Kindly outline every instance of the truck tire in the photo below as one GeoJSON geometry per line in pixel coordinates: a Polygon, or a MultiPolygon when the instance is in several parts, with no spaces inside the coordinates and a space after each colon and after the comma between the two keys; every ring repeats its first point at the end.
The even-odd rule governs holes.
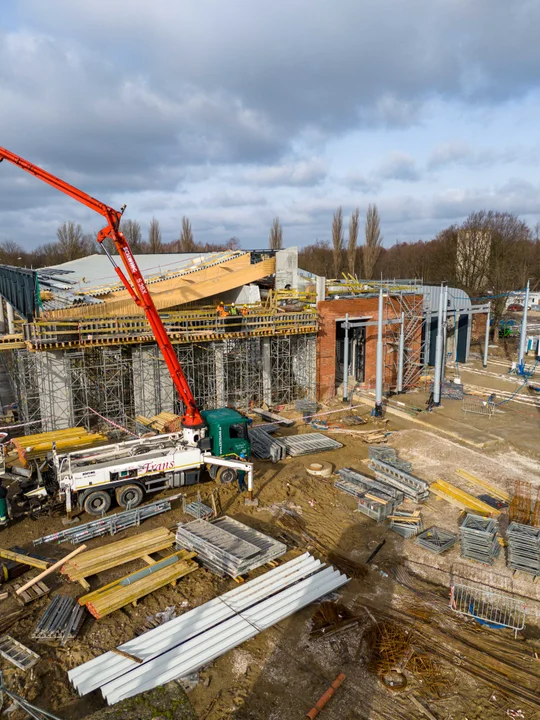
{"type": "Polygon", "coordinates": [[[218,471],[215,479],[218,484],[226,484],[231,483],[236,481],[237,477],[237,472],[234,468],[226,467],[220,467],[218,471]]]}
{"type": "Polygon", "coordinates": [[[101,490],[96,490],[87,495],[83,505],[85,512],[92,515],[101,515],[109,510],[111,506],[111,497],[108,492],[101,490]]]}
{"type": "Polygon", "coordinates": [[[130,510],[141,504],[144,496],[144,491],[139,485],[132,484],[118,487],[115,492],[118,505],[125,509],[129,506],[130,510]]]}

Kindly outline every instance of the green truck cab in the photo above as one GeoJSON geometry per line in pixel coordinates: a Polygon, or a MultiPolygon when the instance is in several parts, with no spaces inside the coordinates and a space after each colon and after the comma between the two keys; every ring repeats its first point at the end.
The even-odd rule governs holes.
{"type": "Polygon", "coordinates": [[[201,415],[208,427],[207,437],[211,442],[211,452],[214,456],[250,458],[251,448],[248,433],[248,418],[232,408],[221,408],[219,409],[202,411],[201,415]]]}

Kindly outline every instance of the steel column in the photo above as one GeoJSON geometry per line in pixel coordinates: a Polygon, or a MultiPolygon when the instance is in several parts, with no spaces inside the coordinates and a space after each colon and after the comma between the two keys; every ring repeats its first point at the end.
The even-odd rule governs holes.
{"type": "Polygon", "coordinates": [[[435,359],[435,374],[433,396],[433,404],[437,406],[440,405],[441,382],[442,376],[441,369],[443,342],[443,333],[442,329],[443,321],[443,311],[444,295],[443,286],[441,285],[439,300],[438,317],[435,359]]]}
{"type": "Polygon", "coordinates": [[[527,283],[525,294],[523,314],[522,320],[520,340],[518,362],[518,372],[523,372],[524,368],[524,359],[526,351],[527,339],[527,320],[528,310],[529,294],[530,284],[528,280],[527,283]]]}
{"type": "Polygon", "coordinates": [[[487,368],[488,353],[489,341],[490,319],[490,305],[489,307],[486,316],[485,342],[484,343],[483,368],[487,368]]]}
{"type": "Polygon", "coordinates": [[[349,359],[349,330],[348,313],[346,313],[344,326],[345,330],[344,353],[343,364],[344,362],[343,381],[343,399],[345,402],[348,398],[348,383],[349,375],[348,371],[349,359]]]}
{"type": "Polygon", "coordinates": [[[382,399],[383,377],[383,290],[381,286],[379,293],[378,314],[378,330],[376,352],[376,400],[375,404],[374,415],[378,417],[382,416],[382,399]]]}
{"type": "Polygon", "coordinates": [[[402,311],[401,318],[401,323],[399,341],[398,369],[397,386],[397,392],[400,393],[403,391],[403,379],[404,357],[404,323],[405,315],[402,311]]]}

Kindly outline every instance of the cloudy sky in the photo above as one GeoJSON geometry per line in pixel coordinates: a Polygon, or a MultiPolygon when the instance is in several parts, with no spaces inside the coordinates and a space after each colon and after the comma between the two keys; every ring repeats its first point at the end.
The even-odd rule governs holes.
{"type": "MultiPolygon", "coordinates": [[[[288,246],[329,239],[332,213],[341,204],[346,216],[358,205],[363,213],[371,201],[379,205],[386,245],[399,240],[430,239],[439,230],[481,208],[516,212],[533,224],[540,220],[539,139],[540,95],[539,0],[187,0],[0,0],[0,145],[44,167],[115,207],[127,204],[126,216],[140,221],[145,230],[153,214],[160,220],[165,242],[178,237],[182,215],[190,217],[197,240],[221,241],[235,235],[245,248],[265,246],[272,217],[280,216],[288,246]]],[[[89,231],[100,228],[99,217],[5,162],[0,167],[0,240],[13,239],[30,248],[55,238],[56,227],[65,220],[77,220],[89,231]]]]}

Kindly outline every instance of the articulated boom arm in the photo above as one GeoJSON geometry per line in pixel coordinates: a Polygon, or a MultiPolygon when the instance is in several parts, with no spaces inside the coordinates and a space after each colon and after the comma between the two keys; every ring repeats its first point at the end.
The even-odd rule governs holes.
{"type": "Polygon", "coordinates": [[[104,245],[103,247],[120,279],[137,305],[143,309],[150,325],[179,395],[186,407],[183,422],[185,427],[196,428],[204,424],[187,381],[148,289],[126,239],[119,229],[123,210],[119,211],[112,208],[65,182],[55,176],[0,146],[0,162],[5,159],[100,214],[106,219],[107,225],[98,232],[97,240],[101,245],[106,238],[112,239],[131,282],[130,283],[104,245]]]}

